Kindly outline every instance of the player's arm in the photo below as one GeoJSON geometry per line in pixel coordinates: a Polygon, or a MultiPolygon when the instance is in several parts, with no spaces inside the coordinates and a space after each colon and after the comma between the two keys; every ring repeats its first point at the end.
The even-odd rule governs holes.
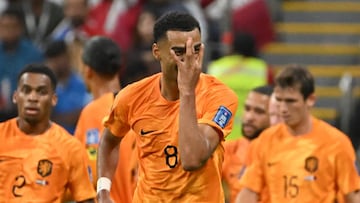
{"type": "Polygon", "coordinates": [[[353,192],[352,192],[346,195],[345,194],[346,202],[347,203],[359,203],[360,201],[360,191],[358,190],[353,192]]]}
{"type": "Polygon", "coordinates": [[[198,124],[197,120],[195,100],[195,91],[201,71],[204,49],[204,45],[200,43],[195,44],[191,38],[189,38],[186,43],[184,53],[180,54],[171,49],[171,53],[178,66],[178,84],[180,99],[179,131],[179,150],[181,155],[182,167],[186,170],[195,170],[203,166],[218,144],[220,139],[219,132],[209,125],[202,124],[198,124]]]}
{"type": "Polygon", "coordinates": [[[258,198],[259,198],[257,193],[247,188],[243,188],[238,195],[235,202],[238,203],[256,203],[258,202],[258,198]]]}
{"type": "MultiPolygon", "coordinates": [[[[122,139],[121,137],[118,137],[112,134],[110,130],[107,128],[105,128],[101,137],[100,143],[99,144],[97,162],[97,177],[100,178],[105,177],[103,178],[108,178],[108,180],[112,180],[112,178],[115,172],[118,160],[118,153],[119,145],[122,139]]],[[[101,189],[103,190],[98,191],[97,197],[99,201],[99,202],[103,202],[104,201],[101,201],[109,198],[109,191],[105,189],[101,189]]],[[[98,187],[99,189],[99,184],[98,187]]]]}

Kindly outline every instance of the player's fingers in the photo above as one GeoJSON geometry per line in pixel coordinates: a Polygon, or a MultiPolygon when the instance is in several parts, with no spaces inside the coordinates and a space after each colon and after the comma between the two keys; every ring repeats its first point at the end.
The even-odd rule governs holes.
{"type": "Polygon", "coordinates": [[[198,58],[199,67],[202,68],[203,59],[204,55],[205,46],[202,42],[200,48],[198,58]]]}

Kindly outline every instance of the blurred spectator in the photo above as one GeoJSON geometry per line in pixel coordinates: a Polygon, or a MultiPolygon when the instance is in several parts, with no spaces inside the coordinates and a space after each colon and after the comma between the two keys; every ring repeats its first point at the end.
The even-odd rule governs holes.
{"type": "Polygon", "coordinates": [[[70,55],[71,66],[78,72],[81,65],[81,53],[83,46],[84,42],[91,36],[97,34],[97,27],[92,27],[90,23],[87,20],[90,8],[87,0],[64,0],[64,18],[61,23],[57,26],[52,34],[52,40],[61,40],[65,41],[68,46],[69,51],[70,55]]]}
{"type": "Polygon", "coordinates": [[[91,96],[87,92],[84,82],[80,75],[79,75],[73,71],[70,63],[68,50],[66,45],[64,41],[55,41],[49,43],[45,51],[46,61],[47,65],[51,68],[57,77],[58,81],[58,85],[56,91],[58,97],[58,101],[53,111],[52,119],[56,122],[63,126],[66,130],[72,134],[74,133],[75,127],[82,109],[91,99],[91,96]]]}
{"type": "Polygon", "coordinates": [[[64,16],[63,12],[63,8],[57,4],[46,0],[29,0],[25,1],[21,1],[21,5],[24,15],[23,14],[25,25],[25,32],[27,37],[36,45],[40,48],[43,49],[49,40],[48,38],[57,25],[60,23],[64,16]]]}
{"type": "Polygon", "coordinates": [[[134,40],[133,44],[128,53],[126,62],[126,66],[124,70],[120,75],[120,79],[122,87],[124,87],[128,84],[160,71],[160,67],[157,62],[153,56],[152,51],[152,44],[154,43],[153,34],[153,28],[156,18],[156,16],[150,11],[144,8],[139,17],[135,29],[134,36],[134,40]]]}
{"type": "Polygon", "coordinates": [[[137,3],[128,8],[128,10],[119,16],[115,29],[111,36],[118,44],[125,53],[127,53],[131,47],[134,40],[133,35],[134,37],[134,31],[140,14],[144,7],[148,10],[152,12],[155,16],[157,18],[167,11],[174,10],[183,11],[188,12],[182,1],[162,0],[139,0],[137,3]]]}
{"type": "MultiPolygon", "coordinates": [[[[272,84],[272,73],[266,62],[260,58],[258,56],[254,38],[251,34],[238,32],[234,34],[231,50],[229,54],[211,62],[208,68],[208,73],[215,76],[226,84],[237,93],[239,100],[239,105],[242,106],[248,91],[257,86],[268,84],[272,84]]],[[[241,131],[240,127],[242,112],[242,108],[238,108],[235,118],[232,132],[228,137],[228,139],[234,139],[241,135],[241,131]]]]}
{"type": "Polygon", "coordinates": [[[0,16],[0,121],[8,119],[16,115],[16,107],[12,103],[12,95],[16,88],[17,76],[25,65],[29,63],[43,62],[43,54],[29,41],[23,37],[24,31],[22,17],[20,9],[13,7],[9,7],[3,11],[0,16]]]}

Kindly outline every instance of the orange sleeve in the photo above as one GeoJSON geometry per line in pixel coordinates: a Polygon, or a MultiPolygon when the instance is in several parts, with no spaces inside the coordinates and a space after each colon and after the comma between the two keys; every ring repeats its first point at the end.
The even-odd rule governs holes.
{"type": "Polygon", "coordinates": [[[204,111],[205,111],[202,117],[198,122],[201,123],[206,123],[214,127],[219,130],[222,134],[222,139],[224,138],[231,132],[235,114],[237,109],[238,103],[238,99],[235,93],[224,85],[223,86],[211,87],[208,88],[212,88],[212,91],[209,91],[206,98],[209,103],[205,104],[204,111]]]}
{"type": "Polygon", "coordinates": [[[360,180],[355,161],[355,153],[351,144],[350,141],[348,143],[344,143],[338,154],[335,157],[336,180],[336,183],[343,194],[348,194],[355,191],[360,189],[360,180]]]}
{"type": "Polygon", "coordinates": [[[104,126],[108,128],[112,133],[114,135],[121,137],[125,136],[128,131],[130,130],[129,121],[128,116],[129,118],[129,111],[126,98],[131,98],[131,96],[130,91],[124,91],[128,89],[124,89],[121,91],[116,95],[115,100],[111,109],[109,116],[105,118],[104,122],[104,126]]]}
{"type": "Polygon", "coordinates": [[[69,157],[70,161],[70,168],[69,181],[69,185],[68,185],[73,197],[77,201],[81,201],[94,198],[96,195],[93,185],[91,181],[91,177],[87,160],[87,156],[85,150],[78,141],[74,139],[70,147],[69,145],[70,151],[69,157]]]}
{"type": "Polygon", "coordinates": [[[244,175],[241,177],[240,182],[240,187],[245,187],[251,190],[260,194],[263,188],[265,183],[265,179],[262,154],[263,154],[263,150],[256,146],[263,145],[260,137],[258,137],[256,143],[253,143],[251,147],[253,147],[249,153],[250,158],[248,158],[247,163],[247,167],[246,167],[244,175]]]}

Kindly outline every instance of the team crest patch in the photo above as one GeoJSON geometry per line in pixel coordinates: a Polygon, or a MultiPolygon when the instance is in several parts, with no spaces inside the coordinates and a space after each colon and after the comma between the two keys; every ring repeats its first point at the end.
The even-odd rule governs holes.
{"type": "Polygon", "coordinates": [[[313,173],[318,169],[318,158],[314,157],[315,156],[311,156],[307,158],[306,157],[305,164],[305,168],[308,172],[313,173]]]}
{"type": "Polygon", "coordinates": [[[226,108],[227,107],[221,106],[220,106],[214,118],[213,117],[213,121],[217,124],[222,128],[224,128],[229,121],[232,115],[231,111],[226,108]]]}
{"type": "Polygon", "coordinates": [[[93,144],[98,144],[99,142],[99,130],[95,128],[91,129],[89,129],[86,133],[86,144],[90,145],[93,144]]]}
{"type": "Polygon", "coordinates": [[[39,160],[37,170],[38,174],[42,176],[43,177],[49,176],[52,172],[52,162],[50,160],[44,159],[43,160],[39,160]]]}

